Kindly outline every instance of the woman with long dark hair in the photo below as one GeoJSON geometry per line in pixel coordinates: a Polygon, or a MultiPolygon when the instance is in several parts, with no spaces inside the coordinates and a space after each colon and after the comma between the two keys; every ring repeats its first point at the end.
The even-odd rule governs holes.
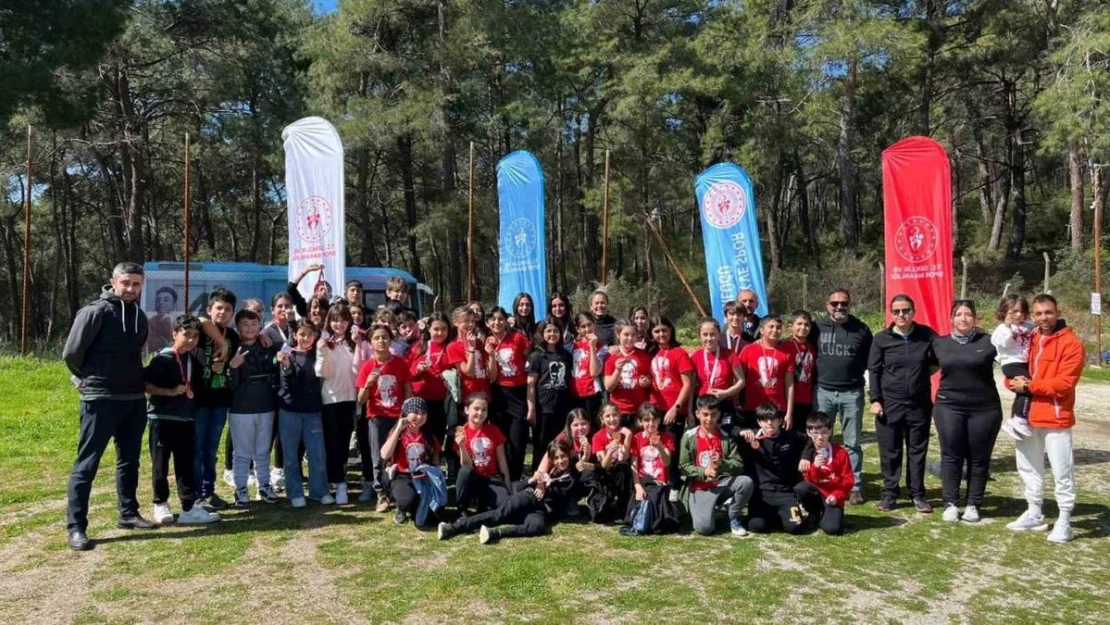
{"type": "Polygon", "coordinates": [[[570,299],[563,293],[556,291],[548,297],[547,318],[554,322],[560,330],[565,348],[570,351],[577,336],[577,331],[575,326],[573,309],[570,299]]]}
{"type": "Polygon", "coordinates": [[[520,332],[531,341],[536,328],[536,317],[534,300],[531,295],[525,292],[520,292],[514,298],[508,324],[513,328],[520,332]]]}

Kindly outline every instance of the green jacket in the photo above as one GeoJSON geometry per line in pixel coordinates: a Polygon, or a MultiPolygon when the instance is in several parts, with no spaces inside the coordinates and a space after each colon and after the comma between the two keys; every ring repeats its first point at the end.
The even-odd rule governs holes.
{"type": "MultiPolygon", "coordinates": [[[[680,442],[680,450],[679,469],[684,479],[681,495],[683,502],[687,501],[690,486],[694,479],[704,479],[704,469],[697,464],[697,434],[700,427],[694,427],[685,431],[680,442]]],[[[736,439],[725,434],[718,427],[718,433],[721,437],[722,457],[718,472],[718,478],[740,475],[743,467],[737,446],[736,439]]]]}

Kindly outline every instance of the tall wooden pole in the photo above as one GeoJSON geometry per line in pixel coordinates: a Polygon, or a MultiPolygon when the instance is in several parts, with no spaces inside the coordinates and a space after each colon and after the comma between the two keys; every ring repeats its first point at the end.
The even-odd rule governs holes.
{"type": "Polygon", "coordinates": [[[29,301],[30,295],[30,278],[31,212],[32,190],[33,130],[32,126],[28,124],[27,135],[27,148],[26,177],[24,207],[24,255],[21,336],[21,356],[26,356],[28,351],[28,327],[30,311],[29,301]]]}
{"type": "Polygon", "coordinates": [[[188,133],[185,133],[184,181],[184,254],[184,298],[186,313],[189,306],[190,298],[190,264],[191,194],[190,173],[191,169],[190,138],[188,133]]]}
{"type": "Polygon", "coordinates": [[[468,194],[468,224],[467,247],[468,285],[468,300],[475,300],[474,255],[474,171],[475,155],[474,142],[471,140],[469,150],[469,171],[468,194]]]}
{"type": "Polygon", "coordinates": [[[678,265],[673,258],[665,241],[648,214],[644,218],[649,228],[655,237],[661,248],[668,263],[678,278],[688,294],[699,313],[703,317],[709,316],[705,309],[678,265]]]}
{"type": "MultiPolygon", "coordinates": [[[[1102,173],[1100,165],[1095,165],[1093,190],[1095,195],[1094,204],[1093,232],[1094,252],[1094,292],[1099,293],[1101,299],[1101,253],[1102,213],[1104,202],[1100,194],[1102,185],[1101,180],[1102,173]]],[[[1096,335],[1097,347],[1096,362],[1101,365],[1103,361],[1102,342],[1102,314],[1097,316],[1096,335]]]]}
{"type": "Polygon", "coordinates": [[[607,284],[608,278],[609,230],[609,202],[610,180],[610,150],[605,150],[604,175],[603,210],[603,233],[602,266],[601,285],[607,284]]]}

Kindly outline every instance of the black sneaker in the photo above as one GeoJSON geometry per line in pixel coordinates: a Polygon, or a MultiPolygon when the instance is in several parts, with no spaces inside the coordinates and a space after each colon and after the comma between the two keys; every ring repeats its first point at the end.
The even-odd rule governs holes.
{"type": "Polygon", "coordinates": [[[888,495],[884,495],[881,499],[879,503],[877,504],[876,509],[883,512],[887,512],[893,510],[896,506],[896,499],[893,497],[888,495]]]}
{"type": "Polygon", "coordinates": [[[206,499],[205,509],[209,511],[219,511],[224,510],[230,507],[229,503],[218,496],[218,495],[214,493],[206,499]]]}
{"type": "Polygon", "coordinates": [[[406,523],[407,519],[407,514],[401,510],[397,510],[394,517],[394,523],[398,525],[402,525],[406,523]]]}
{"type": "Polygon", "coordinates": [[[259,497],[264,503],[273,504],[278,502],[278,498],[271,486],[262,486],[258,488],[259,497]]]}
{"type": "Polygon", "coordinates": [[[929,514],[933,512],[933,508],[924,498],[918,497],[913,499],[913,504],[917,512],[923,514],[929,514]]]}
{"type": "Polygon", "coordinates": [[[120,518],[116,526],[123,529],[153,529],[157,527],[156,524],[144,518],[140,515],[137,514],[130,517],[120,518]]]}

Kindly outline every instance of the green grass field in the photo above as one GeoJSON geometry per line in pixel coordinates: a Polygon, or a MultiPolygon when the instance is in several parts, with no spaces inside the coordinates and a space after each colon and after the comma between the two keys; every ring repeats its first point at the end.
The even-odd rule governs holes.
{"type": "MultiPolygon", "coordinates": [[[[1025,507],[1015,476],[1012,444],[1000,438],[982,524],[949,524],[903,507],[888,515],[875,512],[877,459],[871,432],[867,431],[867,504],[849,508],[848,533],[842,537],[769,535],[741,541],[728,535],[625,538],[614,528],[564,522],[546,537],[481,546],[473,535],[444,542],[363,506],[292,509],[285,503],[229,512],[218,526],[131,532],[116,529],[113,455],[106,455],[93,492],[90,534],[99,543],[92,552],[72,553],[66,546],[64,528],[65,486],[76,443],[78,402],[60,363],[0,358],[5,397],[0,412],[0,623],[370,623],[393,622],[683,623],[808,622],[901,623],[1110,623],[1107,566],[1110,561],[1110,416],[1105,385],[1086,384],[1100,393],[1084,403],[1076,439],[1080,501],[1075,517],[1076,541],[1062,546],[1047,544],[1044,534],[1012,534],[1002,527],[1025,507]]],[[[146,515],[150,509],[149,457],[144,453],[139,495],[146,515]]],[[[934,506],[939,504],[939,480],[930,474],[927,483],[934,506]]]]}

